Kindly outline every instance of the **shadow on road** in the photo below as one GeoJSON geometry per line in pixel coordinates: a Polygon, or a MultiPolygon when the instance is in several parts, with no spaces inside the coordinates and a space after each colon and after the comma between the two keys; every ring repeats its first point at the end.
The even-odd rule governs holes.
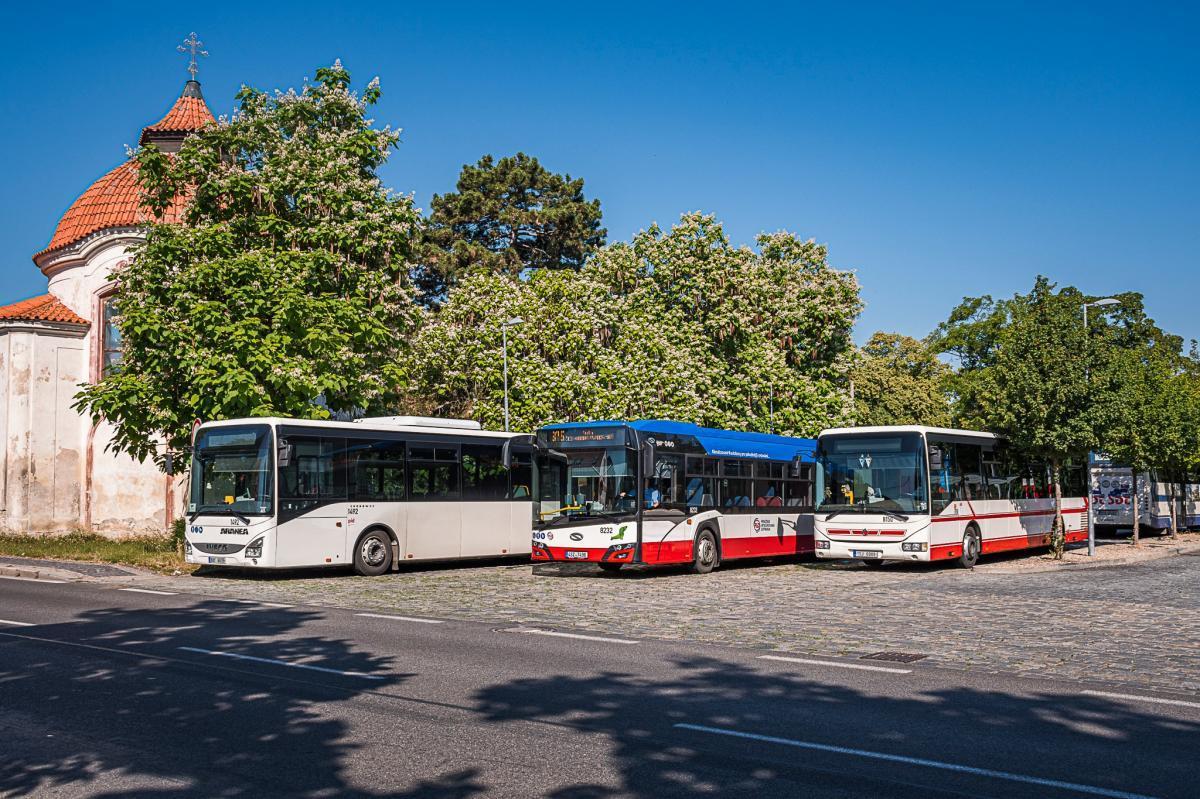
{"type": "MultiPolygon", "coordinates": [[[[1149,713],[1100,697],[951,688],[905,696],[866,692],[836,680],[824,683],[783,673],[777,667],[706,657],[641,662],[652,678],[592,665],[558,675],[552,657],[530,677],[482,679],[464,663],[426,658],[424,669],[453,673],[466,698],[423,697],[463,719],[418,737],[410,731],[422,708],[376,696],[417,676],[397,670],[396,656],[370,653],[364,643],[314,633],[303,626],[321,613],[202,600],[190,606],[149,610],[94,609],[66,623],[0,630],[0,796],[79,795],[149,799],[189,796],[392,797],[403,799],[463,799],[486,794],[547,796],[556,799],[687,796],[979,796],[979,778],[714,735],[676,727],[687,724],[927,758],[1087,783],[1115,790],[1185,797],[1194,787],[1194,754],[1200,747],[1200,724],[1149,713]],[[300,663],[340,673],[308,672],[190,653],[183,646],[300,663]],[[484,724],[488,744],[463,747],[460,732],[484,724]],[[533,794],[513,790],[514,774],[539,785],[533,794]],[[434,759],[414,760],[415,749],[434,753],[434,759]],[[349,712],[361,701],[369,712],[349,712]]],[[[988,796],[1045,796],[1036,787],[986,780],[988,796]]]]}
{"type": "MultiPolygon", "coordinates": [[[[680,729],[675,724],[688,724],[914,756],[1082,782],[1128,791],[1174,784],[1175,791],[1161,794],[1185,796],[1195,787],[1190,757],[1146,758],[1155,741],[1169,741],[1172,752],[1193,752],[1200,743],[1200,725],[1135,711],[1103,698],[1048,694],[1024,695],[959,688],[926,692],[914,698],[869,695],[849,686],[822,683],[713,658],[677,659],[671,680],[648,681],[629,674],[608,672],[587,677],[553,676],[531,678],[486,688],[477,694],[479,712],[493,722],[537,722],[580,734],[601,733],[613,742],[610,755],[620,774],[617,784],[583,779],[551,788],[543,795],[557,799],[599,799],[603,797],[724,796],[978,796],[979,781],[970,784],[954,773],[895,765],[680,729]],[[1130,750],[1136,745],[1146,745],[1142,753],[1130,750]]],[[[987,779],[988,796],[1058,796],[1045,788],[987,779]]]]}
{"type": "Polygon", "coordinates": [[[0,630],[0,797],[47,795],[129,797],[223,796],[374,796],[462,799],[485,791],[475,769],[456,769],[400,793],[354,789],[345,779],[347,762],[370,740],[356,739],[336,708],[361,694],[401,684],[413,675],[394,672],[392,657],[373,655],[340,638],[305,634],[301,626],[319,614],[301,609],[274,609],[222,601],[203,601],[190,606],[155,610],[102,609],[84,613],[71,622],[0,630]],[[183,646],[298,663],[366,676],[354,677],[284,667],[187,651],[183,646]]]}
{"type": "Polygon", "coordinates": [[[481,568],[527,566],[531,563],[528,555],[444,561],[401,562],[397,572],[390,572],[377,577],[359,577],[350,566],[307,567],[284,569],[244,569],[216,566],[201,566],[191,573],[191,577],[206,578],[217,578],[249,582],[281,582],[290,580],[341,577],[382,581],[395,575],[463,571],[481,568]]]}

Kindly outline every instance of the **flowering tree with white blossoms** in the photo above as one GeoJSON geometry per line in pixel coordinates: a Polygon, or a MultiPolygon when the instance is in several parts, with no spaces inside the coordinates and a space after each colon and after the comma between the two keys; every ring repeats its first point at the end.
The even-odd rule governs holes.
{"type": "Polygon", "coordinates": [[[688,213],[668,232],[654,225],[629,242],[607,246],[578,271],[536,271],[525,280],[502,274],[475,275],[463,281],[415,339],[410,407],[427,412],[469,416],[495,427],[503,421],[501,322],[517,315],[525,322],[508,330],[512,428],[529,430],[546,422],[595,418],[670,418],[726,428],[808,435],[849,418],[845,376],[853,350],[850,330],[862,306],[855,275],[829,267],[825,247],[782,233],[759,236],[757,249],[732,246],[714,217],[688,213]]]}
{"type": "Polygon", "coordinates": [[[391,403],[390,393],[402,380],[407,336],[421,321],[407,274],[420,220],[409,198],[394,196],[382,186],[376,172],[398,141],[398,132],[374,126],[367,113],[381,95],[377,80],[359,94],[350,88],[350,75],[339,62],[322,70],[300,91],[268,93],[243,87],[236,114],[188,138],[175,156],[145,146],[136,155],[144,205],[159,218],[177,196],[188,197],[183,224],[152,224],[130,262],[113,273],[124,357],[119,369],[79,393],[76,406],[115,425],[114,446],[140,459],[164,456],[159,441],[180,452],[189,444],[192,420],[271,415],[322,419],[335,410],[380,408],[391,403]]]}

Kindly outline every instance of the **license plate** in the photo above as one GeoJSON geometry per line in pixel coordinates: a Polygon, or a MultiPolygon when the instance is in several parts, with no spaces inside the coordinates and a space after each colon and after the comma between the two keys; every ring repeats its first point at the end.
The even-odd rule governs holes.
{"type": "Polygon", "coordinates": [[[882,554],[880,551],[864,550],[852,550],[852,557],[866,559],[881,558],[882,554]]]}
{"type": "Polygon", "coordinates": [[[565,552],[565,557],[568,559],[588,559],[588,552],[584,551],[569,551],[571,550],[565,552]]]}
{"type": "Polygon", "coordinates": [[[206,561],[210,564],[225,564],[228,558],[222,557],[209,556],[206,561]]]}

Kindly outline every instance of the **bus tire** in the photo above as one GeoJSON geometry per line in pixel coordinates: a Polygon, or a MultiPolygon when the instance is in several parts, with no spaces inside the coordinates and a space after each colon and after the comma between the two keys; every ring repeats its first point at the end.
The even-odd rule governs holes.
{"type": "Polygon", "coordinates": [[[392,562],[392,541],[388,533],[380,528],[374,528],[363,533],[355,544],[353,560],[354,569],[359,574],[365,576],[378,576],[384,574],[390,569],[392,562]]]}
{"type": "Polygon", "coordinates": [[[601,562],[597,564],[601,570],[605,572],[614,573],[618,572],[624,564],[617,562],[601,562]]]}
{"type": "Polygon", "coordinates": [[[958,561],[963,568],[972,569],[978,561],[981,553],[981,536],[977,527],[970,525],[965,532],[962,544],[962,551],[958,561]]]}
{"type": "Polygon", "coordinates": [[[705,527],[699,530],[694,541],[691,571],[696,574],[708,574],[720,564],[720,552],[715,533],[709,528],[705,527]]]}

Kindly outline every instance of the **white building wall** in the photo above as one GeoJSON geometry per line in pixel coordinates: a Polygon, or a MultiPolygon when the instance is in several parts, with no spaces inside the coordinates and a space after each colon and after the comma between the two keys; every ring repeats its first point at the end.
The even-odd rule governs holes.
{"type": "Polygon", "coordinates": [[[69,530],[80,526],[82,486],[84,481],[85,443],[79,434],[78,416],[69,407],[85,366],[85,348],[77,334],[31,325],[0,332],[0,348],[6,352],[0,413],[4,420],[4,507],[0,525],[15,531],[69,530]]]}
{"type": "Polygon", "coordinates": [[[183,491],[179,480],[166,477],[153,462],[140,463],[128,456],[109,451],[114,429],[104,422],[94,428],[90,418],[71,408],[80,385],[95,378],[99,362],[99,298],[111,285],[110,274],[127,255],[128,231],[90,241],[73,260],[50,267],[49,292],[91,325],[84,334],[50,325],[11,323],[0,325],[0,488],[0,529],[23,532],[51,532],[85,528],[111,535],[164,531],[182,513],[183,491]]]}

